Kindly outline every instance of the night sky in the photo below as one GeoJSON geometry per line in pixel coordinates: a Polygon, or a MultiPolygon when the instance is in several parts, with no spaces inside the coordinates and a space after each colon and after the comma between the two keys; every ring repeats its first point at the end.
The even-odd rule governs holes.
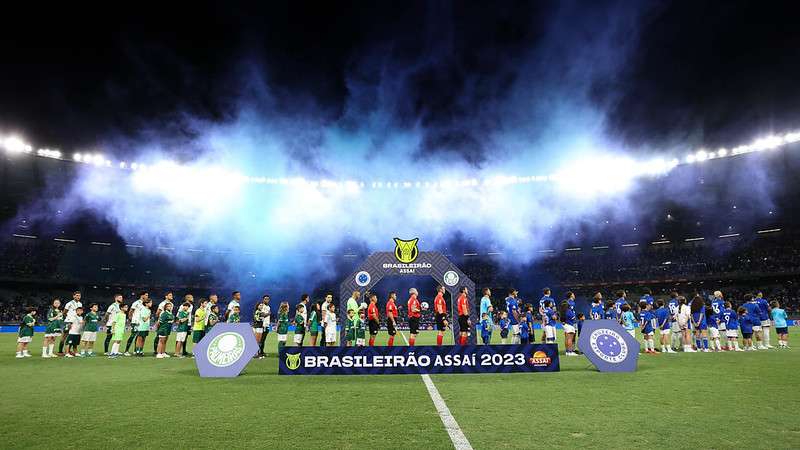
{"type": "Polygon", "coordinates": [[[150,132],[191,137],[192,128],[184,126],[188,117],[223,123],[233,119],[243,102],[258,103],[264,90],[269,90],[269,110],[283,115],[346,127],[365,113],[382,91],[396,95],[379,108],[393,128],[421,127],[425,139],[417,152],[453,152],[469,162],[479,163],[493,151],[483,136],[502,126],[515,127],[515,111],[526,106],[536,111],[521,118],[532,141],[547,130],[547,119],[537,128],[535,117],[548,115],[548,89],[564,78],[567,97],[572,89],[602,113],[602,132],[632,147],[653,147],[678,139],[735,145],[761,131],[795,129],[800,121],[800,32],[797,2],[638,2],[425,2],[260,2],[256,5],[142,4],[119,12],[109,7],[49,6],[22,11],[5,10],[0,35],[0,131],[19,131],[37,145],[67,148],[96,144],[121,135],[136,140],[150,132]],[[520,101],[520,92],[531,94],[520,101]]]}

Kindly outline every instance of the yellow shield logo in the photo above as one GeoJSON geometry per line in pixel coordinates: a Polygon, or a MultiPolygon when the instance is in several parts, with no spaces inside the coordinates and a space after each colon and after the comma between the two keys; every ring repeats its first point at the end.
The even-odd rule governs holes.
{"type": "Polygon", "coordinates": [[[417,248],[418,238],[415,238],[411,240],[402,240],[398,238],[393,238],[396,244],[394,253],[397,260],[402,263],[411,263],[417,259],[419,252],[417,248]]]}
{"type": "Polygon", "coordinates": [[[286,360],[285,360],[287,368],[290,370],[296,370],[300,365],[300,355],[299,353],[295,354],[288,354],[287,352],[286,356],[286,360]]]}

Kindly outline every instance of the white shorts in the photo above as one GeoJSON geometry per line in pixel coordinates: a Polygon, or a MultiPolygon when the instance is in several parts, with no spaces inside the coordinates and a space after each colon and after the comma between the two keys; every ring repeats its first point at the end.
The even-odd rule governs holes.
{"type": "Polygon", "coordinates": [[[738,338],[738,330],[734,329],[730,330],[726,330],[726,337],[729,338],[738,338]]]}
{"type": "Polygon", "coordinates": [[[287,335],[285,334],[278,334],[277,339],[280,342],[286,342],[287,338],[287,335]]]}
{"type": "Polygon", "coordinates": [[[550,325],[546,325],[544,328],[545,334],[546,339],[555,339],[556,336],[555,327],[550,325]]]}
{"type": "Polygon", "coordinates": [[[661,330],[660,331],[660,335],[669,336],[671,334],[671,330],[669,329],[663,329],[661,330]]]}
{"type": "Polygon", "coordinates": [[[630,329],[632,330],[626,330],[631,336],[635,338],[636,336],[636,334],[635,329],[630,329]]]}
{"type": "Polygon", "coordinates": [[[44,336],[47,338],[53,338],[61,336],[61,333],[59,332],[55,332],[57,333],[46,333],[44,336]]]}
{"type": "Polygon", "coordinates": [[[185,342],[187,337],[188,332],[177,332],[175,336],[176,336],[176,342],[185,342]]]}
{"type": "Polygon", "coordinates": [[[336,327],[330,326],[332,327],[326,327],[325,337],[326,341],[326,343],[334,343],[336,342],[337,332],[336,327]]]}
{"type": "Polygon", "coordinates": [[[655,333],[651,331],[652,332],[643,333],[644,336],[650,336],[650,337],[654,336],[655,333]]]}
{"type": "Polygon", "coordinates": [[[758,332],[762,331],[762,327],[760,326],[755,325],[752,327],[753,331],[754,332],[758,332]]]}
{"type": "Polygon", "coordinates": [[[20,343],[29,343],[32,341],[32,337],[28,336],[24,337],[18,337],[17,342],[20,343]]]}
{"type": "Polygon", "coordinates": [[[726,324],[724,322],[720,322],[718,326],[718,330],[721,331],[726,331],[726,324]]]}
{"type": "Polygon", "coordinates": [[[81,339],[82,341],[93,342],[97,340],[97,332],[90,332],[86,331],[88,332],[83,332],[82,335],[81,339]]]}
{"type": "Polygon", "coordinates": [[[771,325],[771,321],[769,320],[762,320],[761,323],[761,327],[770,327],[771,325]]]}
{"type": "Polygon", "coordinates": [[[294,333],[293,340],[295,344],[301,344],[305,335],[303,334],[295,334],[294,333]]]}
{"type": "Polygon", "coordinates": [[[356,343],[357,346],[364,346],[365,344],[365,339],[363,338],[357,338],[356,343]]]}
{"type": "Polygon", "coordinates": [[[512,332],[513,335],[517,335],[520,334],[520,328],[518,324],[516,324],[511,326],[512,332]]]}
{"type": "Polygon", "coordinates": [[[720,337],[720,333],[718,328],[714,327],[709,327],[708,329],[709,337],[713,339],[717,339],[720,337]]]}
{"type": "Polygon", "coordinates": [[[670,330],[675,333],[679,333],[681,330],[681,328],[678,322],[677,321],[673,321],[670,326],[670,330]]]}
{"type": "Polygon", "coordinates": [[[254,333],[261,334],[263,334],[264,328],[253,328],[254,333]]]}
{"type": "Polygon", "coordinates": [[[568,324],[564,324],[563,327],[564,333],[576,333],[575,327],[572,325],[568,324]]]}

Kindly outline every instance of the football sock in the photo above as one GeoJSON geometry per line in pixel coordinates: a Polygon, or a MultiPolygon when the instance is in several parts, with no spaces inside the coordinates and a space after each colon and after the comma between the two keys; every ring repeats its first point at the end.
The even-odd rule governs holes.
{"type": "Polygon", "coordinates": [[[48,355],[47,349],[49,348],[47,346],[43,346],[45,347],[42,347],[42,356],[44,357],[48,355]]]}
{"type": "Polygon", "coordinates": [[[373,336],[369,338],[369,346],[374,346],[375,338],[374,336],[373,336]]]}
{"type": "Polygon", "coordinates": [[[110,333],[106,333],[106,337],[104,341],[104,352],[107,353],[109,352],[109,347],[111,340],[112,334],[110,333]]]}
{"type": "Polygon", "coordinates": [[[50,343],[48,346],[48,353],[51,357],[53,354],[53,352],[55,345],[54,343],[50,343]]]}
{"type": "Polygon", "coordinates": [[[709,343],[707,338],[704,338],[703,341],[703,348],[707,350],[709,347],[709,343]]]}
{"type": "Polygon", "coordinates": [[[441,346],[443,342],[443,335],[437,335],[437,346],[441,346]]]}
{"type": "Polygon", "coordinates": [[[111,352],[112,354],[116,354],[118,353],[120,344],[117,342],[112,343],[111,352]]]}
{"type": "Polygon", "coordinates": [[[393,346],[394,340],[394,336],[390,336],[388,340],[388,346],[393,346]]]}
{"type": "Polygon", "coordinates": [[[409,344],[410,346],[414,346],[415,344],[415,339],[416,341],[415,337],[411,336],[409,340],[409,344]]]}
{"type": "Polygon", "coordinates": [[[769,346],[770,344],[770,336],[769,327],[764,327],[763,330],[763,342],[764,346],[769,346]]]}
{"type": "Polygon", "coordinates": [[[61,353],[63,353],[64,342],[63,338],[59,343],[59,348],[58,352],[61,353]]]}

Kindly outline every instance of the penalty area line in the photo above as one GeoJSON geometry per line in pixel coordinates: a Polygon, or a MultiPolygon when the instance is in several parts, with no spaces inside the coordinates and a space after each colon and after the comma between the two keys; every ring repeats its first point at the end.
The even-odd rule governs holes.
{"type": "MultiPolygon", "coordinates": [[[[431,378],[428,374],[422,374],[421,376],[430,397],[445,428],[456,450],[472,450],[472,446],[464,434],[439,392],[431,378]]],[[[408,340],[403,332],[400,333],[408,346],[408,340]]]]}

